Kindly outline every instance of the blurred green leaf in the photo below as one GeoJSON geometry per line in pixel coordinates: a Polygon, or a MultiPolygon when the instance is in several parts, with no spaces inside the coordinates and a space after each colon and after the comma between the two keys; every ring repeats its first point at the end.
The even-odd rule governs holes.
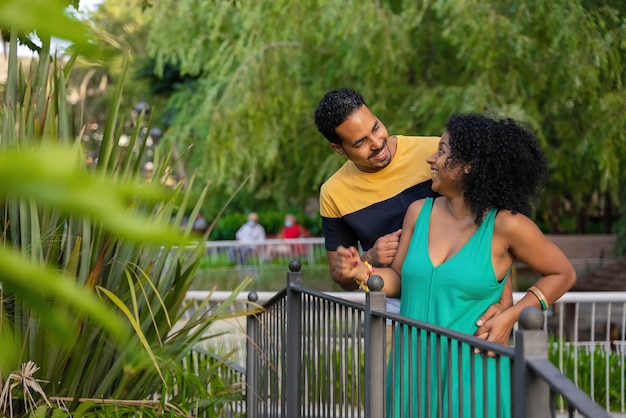
{"type": "MultiPolygon", "coordinates": [[[[20,294],[27,295],[33,299],[38,299],[47,303],[34,303],[30,305],[33,310],[48,318],[48,325],[58,337],[58,341],[68,345],[77,335],[70,335],[70,331],[66,325],[71,322],[64,312],[50,304],[54,299],[66,306],[71,306],[77,312],[84,315],[88,315],[102,324],[111,334],[120,339],[127,335],[123,326],[119,320],[120,318],[112,317],[110,310],[101,303],[92,291],[75,286],[72,278],[60,275],[56,272],[33,265],[27,258],[4,247],[0,252],[0,283],[12,290],[21,289],[20,294]]],[[[79,329],[74,329],[75,334],[79,329]]]]}
{"type": "Polygon", "coordinates": [[[83,24],[69,15],[66,10],[68,2],[64,0],[0,0],[0,26],[13,27],[22,32],[28,33],[36,31],[40,35],[52,36],[73,42],[80,45],[87,45],[88,39],[86,28],[83,24]]]}
{"type": "Polygon", "coordinates": [[[136,198],[155,201],[168,197],[164,188],[136,180],[120,184],[107,177],[88,172],[81,167],[85,164],[76,150],[65,146],[43,145],[30,151],[16,150],[8,150],[0,155],[0,195],[29,198],[41,204],[52,206],[69,214],[79,214],[96,219],[119,236],[135,242],[150,242],[160,245],[168,244],[177,245],[184,245],[184,239],[174,227],[128,212],[128,204],[136,198]]]}

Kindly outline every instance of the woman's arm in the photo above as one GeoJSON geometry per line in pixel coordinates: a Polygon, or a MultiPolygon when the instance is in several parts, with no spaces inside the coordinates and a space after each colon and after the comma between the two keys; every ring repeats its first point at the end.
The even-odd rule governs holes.
{"type": "MultiPolygon", "coordinates": [[[[542,277],[534,285],[545,299],[544,304],[546,308],[553,303],[572,287],[576,281],[576,272],[569,260],[561,250],[541,232],[534,222],[522,214],[513,214],[508,211],[503,211],[498,214],[494,231],[494,246],[502,246],[510,252],[514,258],[523,262],[542,277]]],[[[522,310],[529,306],[533,306],[544,309],[538,297],[533,293],[529,291],[520,301],[500,314],[489,320],[477,331],[477,335],[487,335],[487,339],[503,343],[507,341],[514,323],[518,320],[522,310]]],[[[497,270],[497,259],[493,265],[497,270]]]]}

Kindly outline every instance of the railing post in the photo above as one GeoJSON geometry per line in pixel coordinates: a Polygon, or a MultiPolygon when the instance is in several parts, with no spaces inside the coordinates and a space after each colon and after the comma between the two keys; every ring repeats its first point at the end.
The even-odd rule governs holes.
{"type": "Polygon", "coordinates": [[[301,293],[293,290],[296,287],[302,287],[302,274],[300,271],[301,266],[300,262],[296,260],[292,260],[289,264],[289,271],[287,275],[286,314],[286,335],[284,336],[283,347],[286,347],[286,395],[283,399],[286,404],[286,410],[283,416],[296,418],[300,417],[301,370],[302,330],[302,302],[301,293]]]}
{"type": "Polygon", "coordinates": [[[544,314],[536,307],[527,307],[521,312],[519,320],[520,330],[515,332],[515,352],[512,384],[513,390],[513,412],[513,418],[524,418],[528,417],[539,418],[551,418],[550,397],[550,392],[548,384],[533,373],[526,365],[526,358],[537,358],[548,359],[547,333],[541,329],[544,321],[544,314]]]}
{"type": "MultiPolygon", "coordinates": [[[[385,318],[371,315],[371,310],[381,311],[385,311],[386,307],[386,294],[379,291],[371,291],[366,294],[364,326],[365,342],[364,352],[365,358],[365,389],[364,397],[365,401],[365,418],[374,418],[383,417],[385,413],[385,366],[386,368],[385,343],[386,339],[385,318]]],[[[375,290],[374,286],[369,289],[375,290]]]]}
{"type": "MultiPolygon", "coordinates": [[[[246,351],[246,418],[258,418],[258,403],[259,399],[258,395],[259,391],[258,384],[258,373],[260,364],[259,341],[260,329],[258,316],[254,315],[248,315],[246,322],[247,342],[246,351]]],[[[256,302],[258,298],[257,292],[250,292],[247,299],[251,302],[256,302]]]]}

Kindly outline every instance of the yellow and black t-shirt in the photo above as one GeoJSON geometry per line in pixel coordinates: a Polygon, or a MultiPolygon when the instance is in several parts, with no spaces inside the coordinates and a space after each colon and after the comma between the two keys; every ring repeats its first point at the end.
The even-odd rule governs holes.
{"type": "Polygon", "coordinates": [[[396,152],[390,164],[378,172],[366,173],[359,170],[352,161],[348,161],[322,185],[320,193],[320,211],[325,239],[325,248],[329,251],[335,251],[339,245],[355,247],[359,241],[364,252],[370,249],[378,238],[401,228],[405,213],[409,205],[416,200],[437,195],[431,188],[431,177],[430,168],[425,159],[438,149],[439,137],[410,137],[398,135],[396,152]]]}

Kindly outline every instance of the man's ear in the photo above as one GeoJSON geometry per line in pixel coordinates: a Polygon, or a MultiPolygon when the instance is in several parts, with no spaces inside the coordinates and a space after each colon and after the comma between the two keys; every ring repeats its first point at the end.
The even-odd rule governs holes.
{"type": "Polygon", "coordinates": [[[330,143],[330,147],[334,150],[333,151],[342,156],[346,157],[346,154],[342,147],[339,145],[334,143],[330,143]]]}

